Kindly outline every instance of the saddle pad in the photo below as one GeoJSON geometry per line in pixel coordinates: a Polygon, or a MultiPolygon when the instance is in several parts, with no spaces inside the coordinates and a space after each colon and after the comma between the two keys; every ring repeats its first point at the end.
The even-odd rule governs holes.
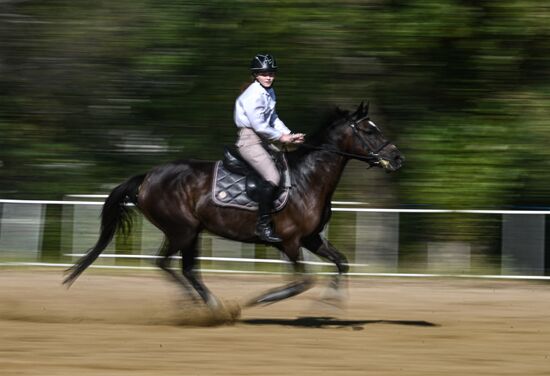
{"type": "MultiPolygon", "coordinates": [[[[245,185],[246,183],[246,176],[233,173],[225,169],[221,161],[217,161],[214,168],[214,175],[212,187],[212,198],[215,204],[226,207],[230,207],[254,211],[258,210],[258,204],[247,196],[245,185]]],[[[284,188],[275,201],[273,212],[281,210],[285,205],[288,199],[290,182],[285,182],[284,188]]],[[[287,175],[283,173],[283,179],[288,179],[287,175]]]]}

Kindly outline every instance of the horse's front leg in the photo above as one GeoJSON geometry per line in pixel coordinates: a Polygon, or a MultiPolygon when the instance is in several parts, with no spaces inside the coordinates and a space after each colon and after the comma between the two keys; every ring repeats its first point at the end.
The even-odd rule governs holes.
{"type": "Polygon", "coordinates": [[[311,288],[313,286],[314,282],[313,278],[304,274],[304,264],[298,263],[299,255],[299,247],[293,247],[290,249],[284,246],[280,248],[289,258],[293,265],[295,276],[295,280],[292,282],[284,286],[269,290],[254,298],[248,301],[245,306],[250,307],[258,305],[267,305],[295,296],[304,292],[311,288]]]}
{"type": "Polygon", "coordinates": [[[324,298],[328,300],[342,300],[344,296],[341,292],[341,288],[343,281],[343,277],[349,270],[348,259],[328,241],[319,234],[315,234],[302,240],[302,245],[313,253],[330,261],[336,265],[338,272],[332,279],[329,286],[329,290],[325,293],[324,298]]]}

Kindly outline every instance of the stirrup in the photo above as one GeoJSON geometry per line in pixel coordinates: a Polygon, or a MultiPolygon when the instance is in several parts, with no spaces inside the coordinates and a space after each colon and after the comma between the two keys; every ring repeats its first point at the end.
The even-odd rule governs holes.
{"type": "Polygon", "coordinates": [[[273,229],[268,225],[259,225],[261,226],[257,226],[255,233],[262,240],[269,243],[277,243],[282,242],[282,239],[275,235],[273,229]]]}

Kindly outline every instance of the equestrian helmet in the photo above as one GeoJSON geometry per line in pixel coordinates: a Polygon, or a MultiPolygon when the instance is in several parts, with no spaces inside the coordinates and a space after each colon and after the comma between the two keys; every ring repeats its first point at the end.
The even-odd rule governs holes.
{"type": "Polygon", "coordinates": [[[269,54],[258,54],[251,60],[251,69],[252,73],[273,72],[277,71],[277,66],[275,58],[269,54]]]}

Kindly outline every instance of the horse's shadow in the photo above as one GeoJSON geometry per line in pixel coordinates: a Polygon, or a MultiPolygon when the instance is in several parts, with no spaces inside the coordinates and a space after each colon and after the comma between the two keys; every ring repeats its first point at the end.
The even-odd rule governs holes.
{"type": "Polygon", "coordinates": [[[274,325],[294,327],[307,328],[351,328],[354,330],[362,330],[364,325],[377,324],[383,324],[426,327],[437,327],[440,325],[426,321],[410,320],[342,320],[331,317],[299,317],[294,319],[263,318],[261,319],[245,319],[238,321],[242,324],[259,326],[266,325],[274,325]]]}

